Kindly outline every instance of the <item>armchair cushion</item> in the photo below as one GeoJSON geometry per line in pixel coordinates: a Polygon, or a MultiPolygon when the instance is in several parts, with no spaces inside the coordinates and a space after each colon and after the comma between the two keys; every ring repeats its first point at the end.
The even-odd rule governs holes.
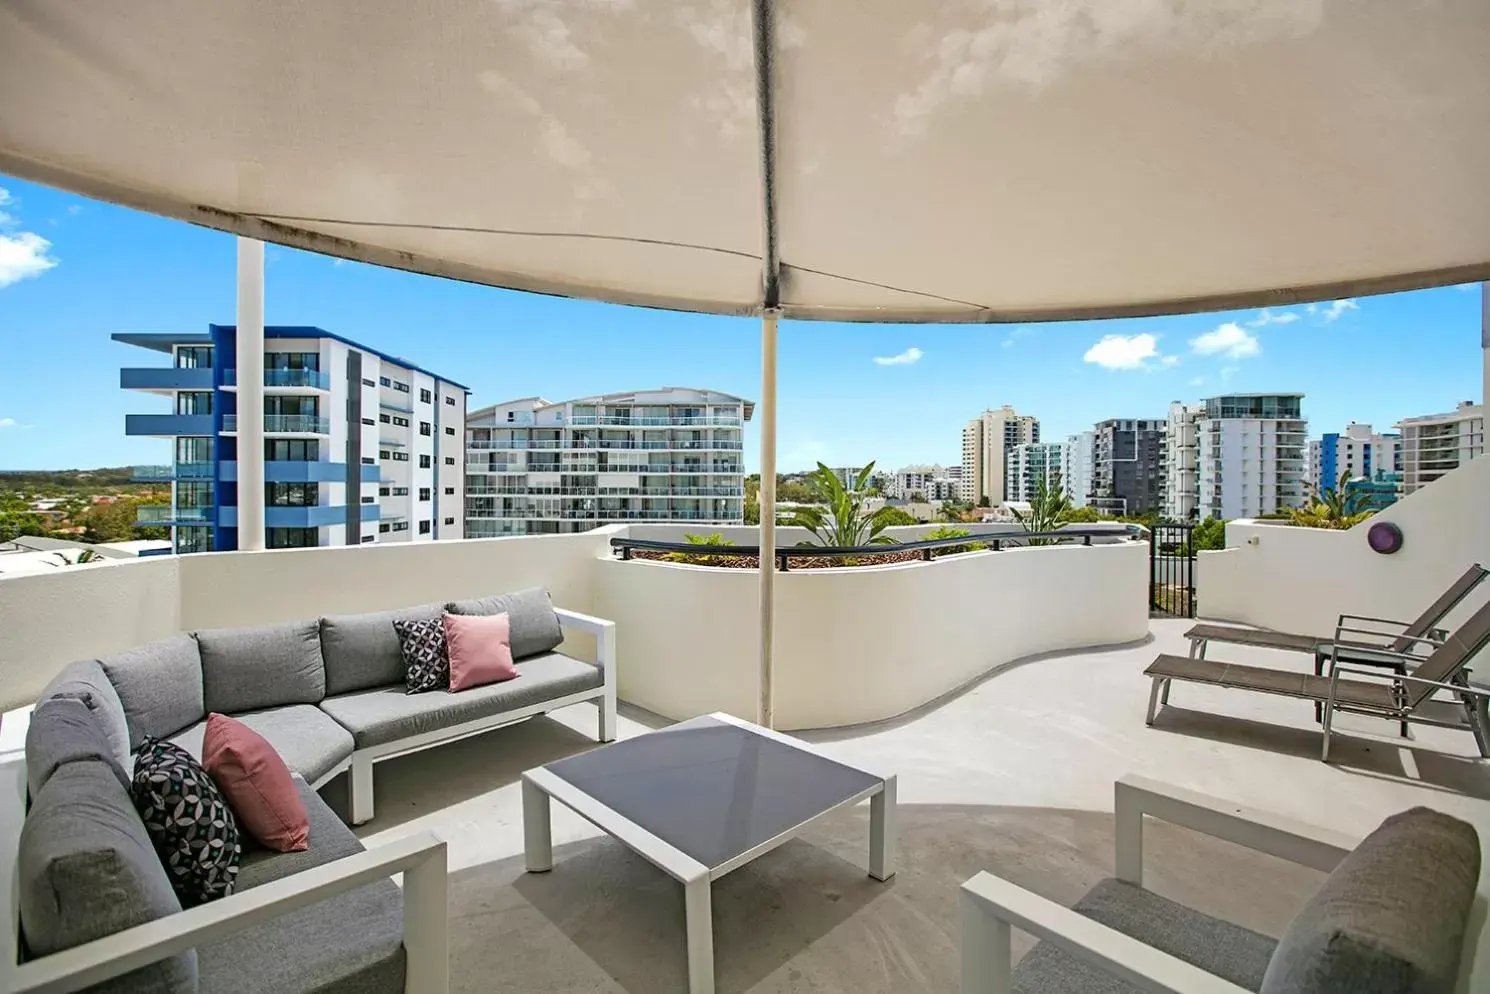
{"type": "Polygon", "coordinates": [[[131,765],[131,744],[129,728],[118,692],[97,660],[86,660],[69,664],[51,681],[38,698],[40,702],[55,697],[74,698],[84,701],[98,720],[119,766],[127,771],[131,765]]]}
{"type": "Polygon", "coordinates": [[[27,730],[25,748],[28,788],[33,799],[48,779],[60,768],[70,762],[97,759],[116,775],[122,787],[128,788],[129,780],[98,720],[85,701],[75,698],[58,697],[42,700],[34,709],[27,730]]]}
{"type": "Polygon", "coordinates": [[[197,643],[190,635],[181,635],[101,658],[99,663],[116,691],[126,718],[131,749],[137,749],[146,737],[167,737],[204,718],[202,660],[197,643]]]}
{"type": "Polygon", "coordinates": [[[204,712],[192,720],[200,720],[208,712],[235,714],[245,711],[296,704],[316,704],[325,696],[326,676],[322,657],[318,620],[247,628],[196,631],[194,635],[200,647],[204,712]]]}
{"type": "Polygon", "coordinates": [[[326,695],[330,696],[400,682],[405,678],[405,663],[393,622],[402,621],[440,619],[444,605],[436,603],[390,611],[322,617],[320,624],[321,647],[326,673],[326,695]]]}
{"type": "Polygon", "coordinates": [[[563,633],[548,592],[542,588],[529,588],[512,593],[472,600],[452,602],[445,607],[447,612],[459,615],[494,615],[504,613],[509,614],[511,655],[517,660],[553,650],[563,641],[563,633]]]}

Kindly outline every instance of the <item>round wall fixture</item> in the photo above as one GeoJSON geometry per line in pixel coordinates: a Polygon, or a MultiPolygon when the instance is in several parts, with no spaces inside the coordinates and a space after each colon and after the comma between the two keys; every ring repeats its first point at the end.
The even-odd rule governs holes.
{"type": "Polygon", "coordinates": [[[1380,522],[1372,525],[1368,530],[1367,537],[1369,546],[1376,552],[1382,554],[1393,554],[1401,549],[1403,542],[1403,536],[1399,526],[1389,522],[1380,522]]]}

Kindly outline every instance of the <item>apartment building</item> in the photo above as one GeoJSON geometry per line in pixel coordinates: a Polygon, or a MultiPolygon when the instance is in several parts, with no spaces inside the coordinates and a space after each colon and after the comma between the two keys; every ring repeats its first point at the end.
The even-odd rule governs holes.
{"type": "Polygon", "coordinates": [[[1164,482],[1162,490],[1161,513],[1165,518],[1175,521],[1192,521],[1200,518],[1198,497],[1199,477],[1199,434],[1198,421],[1204,416],[1205,404],[1187,404],[1176,401],[1170,404],[1164,426],[1164,482]]]}
{"type": "Polygon", "coordinates": [[[1198,435],[1198,515],[1224,519],[1251,518],[1302,505],[1306,500],[1305,479],[1307,472],[1307,422],[1301,414],[1302,393],[1282,394],[1242,394],[1213,397],[1203,401],[1204,411],[1196,423],[1198,435]]]}
{"type": "MultiPolygon", "coordinates": [[[[263,364],[265,543],[269,549],[460,538],[464,533],[464,447],[467,388],[407,362],[313,326],[266,326],[263,364]]],[[[171,506],[140,508],[140,523],[170,527],[175,552],[224,551],[238,548],[236,326],[209,325],[206,333],[114,334],[113,340],[169,355],[171,365],[121,369],[120,387],[168,397],[172,413],[126,415],[126,435],[168,438],[172,452],[170,464],[136,468],[136,480],[172,483],[171,506]]]]}
{"type": "Polygon", "coordinates": [[[1061,478],[1065,443],[1040,443],[1036,442],[1014,446],[1009,450],[1006,462],[1005,497],[1007,501],[1030,502],[1034,500],[1041,480],[1051,489],[1063,488],[1061,478]]]}
{"type": "Polygon", "coordinates": [[[1323,493],[1331,492],[1338,486],[1341,474],[1348,474],[1349,479],[1373,480],[1379,470],[1386,474],[1400,473],[1402,469],[1401,435],[1372,433],[1372,425],[1350,422],[1343,432],[1326,433],[1319,439],[1309,442],[1309,483],[1323,493]]]}
{"type": "Polygon", "coordinates": [[[712,390],[665,388],[589,397],[556,403],[532,396],[472,411],[467,421],[466,533],[467,537],[582,532],[610,523],[634,521],[678,521],[706,526],[744,523],[743,424],[753,416],[753,402],[712,390]]]}
{"type": "Polygon", "coordinates": [[[1063,486],[1073,508],[1085,507],[1092,491],[1093,479],[1095,435],[1091,430],[1070,435],[1062,447],[1062,461],[1061,470],[1063,486]]]}
{"type": "MultiPolygon", "coordinates": [[[[1463,401],[1453,411],[1403,419],[1396,427],[1401,432],[1401,494],[1405,496],[1430,483],[1463,463],[1484,454],[1485,440],[1485,406],[1463,401]]],[[[1490,306],[1490,290],[1487,290],[1487,306],[1490,306]]]]}
{"type": "Polygon", "coordinates": [[[962,431],[960,496],[963,501],[976,504],[987,502],[991,507],[1005,503],[1005,468],[1008,450],[1016,446],[1040,441],[1039,420],[1033,416],[1019,414],[1008,405],[996,410],[987,410],[969,422],[962,431]]]}
{"type": "Polygon", "coordinates": [[[952,479],[947,468],[938,464],[919,464],[904,467],[889,475],[884,489],[886,497],[904,500],[915,494],[920,494],[929,500],[957,499],[958,481],[952,479]]]}
{"type": "Polygon", "coordinates": [[[1108,419],[1094,425],[1092,486],[1087,504],[1104,513],[1118,515],[1136,515],[1159,512],[1164,482],[1164,421],[1157,419],[1108,419]]]}

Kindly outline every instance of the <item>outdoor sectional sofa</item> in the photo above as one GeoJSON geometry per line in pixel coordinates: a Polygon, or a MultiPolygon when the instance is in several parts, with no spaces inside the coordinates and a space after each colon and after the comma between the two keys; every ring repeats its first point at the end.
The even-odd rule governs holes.
{"type": "Polygon", "coordinates": [[[65,668],[31,707],[7,713],[0,724],[0,887],[9,895],[0,990],[207,991],[340,994],[446,990],[445,844],[427,832],[368,852],[315,791],[339,773],[349,771],[350,819],[357,824],[373,817],[373,763],[442,744],[582,701],[598,703],[600,741],[614,740],[616,696],[614,623],[554,608],[545,590],[535,589],[476,600],[241,629],[198,631],[65,668]],[[200,758],[207,714],[231,714],[272,743],[294,775],[311,820],[310,850],[280,854],[247,846],[233,895],[182,911],[113,764],[127,773],[145,736],[169,739],[200,758]],[[467,614],[509,613],[517,679],[457,692],[407,693],[394,619],[434,617],[445,611],[467,614]],[[596,665],[556,651],[567,629],[596,636],[596,665]],[[100,736],[77,735],[78,701],[87,707],[100,736]],[[402,893],[388,877],[403,873],[402,893]]]}

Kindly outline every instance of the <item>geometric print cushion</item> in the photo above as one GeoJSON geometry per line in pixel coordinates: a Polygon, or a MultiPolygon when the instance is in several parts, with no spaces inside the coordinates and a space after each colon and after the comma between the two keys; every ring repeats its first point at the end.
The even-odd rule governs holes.
{"type": "Polygon", "coordinates": [[[137,753],[131,794],[148,834],[184,907],[190,907],[232,893],[241,860],[241,834],[226,799],[201,764],[181,747],[147,736],[137,753]]]}
{"type": "Polygon", "coordinates": [[[413,694],[449,687],[449,662],[443,616],[431,619],[397,620],[392,622],[399,639],[402,656],[406,667],[406,693],[413,694]]]}

